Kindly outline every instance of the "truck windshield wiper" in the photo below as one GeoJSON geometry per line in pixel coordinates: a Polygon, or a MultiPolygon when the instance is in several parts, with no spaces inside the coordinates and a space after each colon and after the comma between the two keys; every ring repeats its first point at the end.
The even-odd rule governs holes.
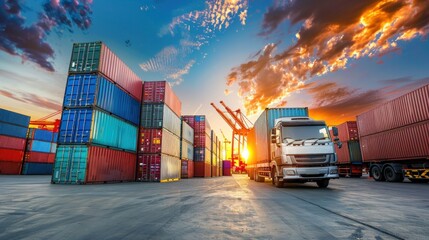
{"type": "Polygon", "coordinates": [[[287,146],[291,145],[296,142],[299,141],[304,141],[300,139],[297,139],[287,144],[287,146]]]}
{"type": "Polygon", "coordinates": [[[321,137],[323,138],[318,138],[317,140],[312,143],[312,145],[315,145],[319,140],[323,140],[327,138],[325,137],[321,137]]]}

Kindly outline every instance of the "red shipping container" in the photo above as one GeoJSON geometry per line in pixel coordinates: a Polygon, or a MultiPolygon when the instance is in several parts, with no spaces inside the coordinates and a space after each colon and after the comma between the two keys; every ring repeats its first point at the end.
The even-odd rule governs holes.
{"type": "Polygon", "coordinates": [[[212,166],[211,169],[212,167],[211,172],[212,170],[211,175],[213,177],[218,177],[218,166],[212,166]]]}
{"type": "Polygon", "coordinates": [[[10,149],[0,149],[0,161],[19,162],[23,163],[22,162],[24,157],[24,151],[20,150],[10,149]]]}
{"type": "Polygon", "coordinates": [[[207,163],[203,162],[194,162],[194,177],[210,177],[211,175],[211,165],[207,163]]]}
{"type": "Polygon", "coordinates": [[[335,144],[335,149],[337,156],[337,163],[340,164],[348,164],[351,162],[350,159],[350,155],[348,146],[347,142],[343,142],[342,144],[342,148],[338,148],[338,145],[335,144]]]}
{"type": "Polygon", "coordinates": [[[145,82],[143,85],[143,103],[164,103],[172,109],[172,110],[177,116],[181,116],[181,102],[175,94],[172,89],[169,83],[165,81],[154,81],[150,82],[145,82]]]}
{"type": "Polygon", "coordinates": [[[138,156],[137,181],[150,182],[161,182],[168,181],[179,180],[181,175],[181,160],[178,158],[163,154],[141,154],[138,156]]]}
{"type": "Polygon", "coordinates": [[[343,142],[352,141],[356,141],[359,139],[358,136],[358,130],[356,121],[347,121],[337,126],[338,130],[338,136],[339,140],[343,142]]]}
{"type": "Polygon", "coordinates": [[[204,147],[210,149],[211,147],[211,139],[209,135],[208,135],[204,132],[200,133],[198,133],[194,134],[194,147],[204,147]]]}
{"type": "Polygon", "coordinates": [[[55,155],[55,153],[51,153],[33,152],[26,152],[24,158],[24,162],[41,163],[54,163],[55,155]]]}
{"type": "Polygon", "coordinates": [[[11,149],[20,150],[24,150],[26,145],[26,139],[13,137],[5,136],[4,135],[0,135],[0,148],[11,149]]]}
{"type": "Polygon", "coordinates": [[[364,162],[369,162],[390,161],[412,159],[429,159],[429,120],[424,122],[411,125],[367,136],[361,136],[360,140],[362,156],[364,162]]]}
{"type": "Polygon", "coordinates": [[[102,182],[125,181],[134,181],[135,177],[136,163],[136,154],[128,152],[109,149],[107,148],[91,146],[88,153],[89,157],[87,164],[87,169],[86,182],[89,183],[102,182]]]}
{"type": "Polygon", "coordinates": [[[225,160],[223,160],[222,163],[223,176],[232,176],[231,171],[231,161],[225,160]]]}
{"type": "Polygon", "coordinates": [[[186,160],[182,160],[182,167],[181,178],[193,178],[194,176],[194,162],[192,161],[186,160]]]}
{"type": "Polygon", "coordinates": [[[141,79],[121,60],[105,45],[103,43],[101,50],[100,63],[99,67],[99,71],[112,80],[129,93],[134,97],[140,101],[142,100],[142,87],[143,83],[141,79]]]}
{"type": "Polygon", "coordinates": [[[165,128],[161,129],[148,129],[140,128],[139,141],[139,150],[138,148],[139,153],[162,153],[177,157],[180,157],[180,138],[167,130],[165,128]]]}
{"type": "Polygon", "coordinates": [[[21,171],[22,163],[18,162],[0,161],[0,174],[4,174],[17,175],[21,174],[21,171]]]}
{"type": "Polygon", "coordinates": [[[429,84],[418,89],[383,104],[374,109],[361,114],[357,116],[357,121],[360,137],[369,135],[408,125],[424,121],[429,120],[429,84]]]}

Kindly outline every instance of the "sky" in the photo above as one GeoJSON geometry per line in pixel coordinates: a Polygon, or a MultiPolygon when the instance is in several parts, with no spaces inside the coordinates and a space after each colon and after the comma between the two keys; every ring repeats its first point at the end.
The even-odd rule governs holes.
{"type": "Polygon", "coordinates": [[[71,53],[72,44],[76,42],[102,41],[144,81],[167,80],[182,102],[182,113],[206,115],[213,128],[221,138],[220,129],[230,139],[231,130],[209,103],[213,102],[222,109],[219,101],[223,101],[233,110],[240,109],[253,122],[266,107],[308,107],[312,118],[325,120],[330,126],[354,119],[359,114],[424,85],[429,84],[429,1],[419,0],[374,1],[366,0],[273,0],[202,0],[196,1],[174,0],[0,0],[0,107],[28,115],[36,119],[61,109],[71,53]]]}

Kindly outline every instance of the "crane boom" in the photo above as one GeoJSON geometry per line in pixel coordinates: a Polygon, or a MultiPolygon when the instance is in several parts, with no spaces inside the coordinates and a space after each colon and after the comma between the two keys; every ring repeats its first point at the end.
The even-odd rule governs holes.
{"type": "Polygon", "coordinates": [[[246,132],[250,131],[249,130],[245,123],[235,115],[233,111],[227,106],[226,105],[223,101],[220,101],[220,104],[224,106],[224,107],[227,111],[233,118],[240,127],[240,128],[246,132]]]}
{"type": "Polygon", "coordinates": [[[219,109],[213,104],[215,103],[211,103],[211,104],[219,114],[231,128],[232,128],[233,132],[238,133],[240,130],[236,128],[235,124],[219,109]]]}

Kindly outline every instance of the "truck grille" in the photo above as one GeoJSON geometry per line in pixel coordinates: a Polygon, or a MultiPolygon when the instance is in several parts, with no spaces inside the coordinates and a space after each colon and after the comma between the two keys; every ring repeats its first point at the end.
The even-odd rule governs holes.
{"type": "Polygon", "coordinates": [[[291,156],[295,161],[298,164],[320,164],[329,163],[330,157],[332,155],[328,154],[329,155],[324,154],[322,155],[297,155],[291,156]]]}

